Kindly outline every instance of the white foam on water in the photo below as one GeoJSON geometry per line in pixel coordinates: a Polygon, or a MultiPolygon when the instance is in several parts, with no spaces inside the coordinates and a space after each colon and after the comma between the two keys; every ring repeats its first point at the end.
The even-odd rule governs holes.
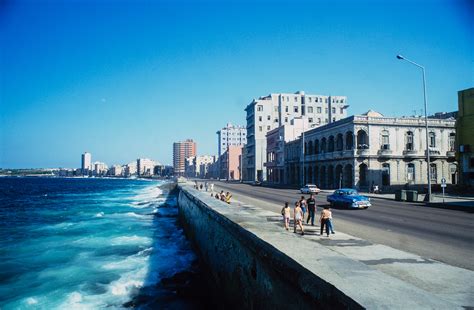
{"type": "Polygon", "coordinates": [[[148,203],[154,202],[159,200],[161,193],[162,195],[162,190],[157,186],[152,186],[144,188],[139,194],[137,194],[134,198],[133,196],[133,201],[131,205],[134,208],[143,208],[148,207],[148,203]]]}
{"type": "Polygon", "coordinates": [[[148,237],[143,237],[135,235],[131,236],[123,236],[114,238],[111,240],[111,244],[114,245],[124,245],[128,244],[147,245],[151,245],[152,241],[152,239],[148,237]]]}
{"type": "Polygon", "coordinates": [[[25,301],[27,305],[33,305],[38,304],[38,300],[36,298],[30,297],[25,300],[25,301]]]}
{"type": "Polygon", "coordinates": [[[104,216],[104,212],[100,212],[96,214],[95,217],[103,217],[104,216]]]}

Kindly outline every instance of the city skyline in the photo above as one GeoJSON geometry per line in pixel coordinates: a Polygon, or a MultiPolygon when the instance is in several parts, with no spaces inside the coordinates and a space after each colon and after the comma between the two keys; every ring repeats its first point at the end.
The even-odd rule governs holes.
{"type": "Polygon", "coordinates": [[[245,125],[245,108],[253,99],[273,93],[303,91],[308,93],[346,96],[349,106],[348,115],[361,114],[372,108],[388,116],[412,115],[422,109],[421,71],[395,59],[399,53],[425,66],[427,75],[428,113],[457,110],[457,91],[473,86],[472,4],[467,1],[395,1],[380,3],[339,1],[335,3],[302,1],[292,2],[198,2],[172,2],[70,3],[58,1],[39,3],[26,1],[4,4],[0,8],[1,42],[6,48],[1,51],[0,132],[0,168],[53,167],[77,167],[77,154],[87,150],[107,163],[126,163],[132,158],[157,158],[164,164],[172,164],[172,142],[192,138],[199,146],[199,154],[217,154],[215,132],[226,123],[245,125]]]}

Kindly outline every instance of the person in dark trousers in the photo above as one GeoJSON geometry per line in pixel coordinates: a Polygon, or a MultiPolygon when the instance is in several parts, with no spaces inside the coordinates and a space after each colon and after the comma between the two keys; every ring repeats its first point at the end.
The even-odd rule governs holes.
{"type": "Polygon", "coordinates": [[[316,211],[316,202],[312,193],[309,198],[306,200],[306,204],[308,208],[308,212],[307,223],[308,224],[311,219],[311,225],[314,226],[314,219],[316,211]]]}
{"type": "Polygon", "coordinates": [[[303,216],[303,220],[302,221],[304,220],[305,215],[307,211],[306,200],[304,196],[301,196],[301,199],[299,201],[300,207],[302,211],[303,216]]]}
{"type": "Polygon", "coordinates": [[[329,211],[329,206],[324,206],[324,208],[321,213],[320,220],[321,225],[320,226],[320,234],[322,237],[323,233],[323,229],[325,226],[327,236],[329,237],[329,220],[332,216],[330,209],[329,211]]]}

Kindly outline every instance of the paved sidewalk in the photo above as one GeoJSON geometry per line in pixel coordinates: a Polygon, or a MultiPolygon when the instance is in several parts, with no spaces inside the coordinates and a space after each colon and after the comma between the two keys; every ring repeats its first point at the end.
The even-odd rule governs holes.
{"type": "MultiPolygon", "coordinates": [[[[268,203],[260,208],[261,201],[246,197],[244,202],[233,199],[231,205],[216,201],[217,211],[272,245],[308,269],[332,284],[368,308],[407,309],[453,309],[474,307],[474,271],[451,266],[434,260],[428,259],[383,245],[373,244],[367,241],[338,231],[329,237],[319,235],[319,226],[305,226],[305,235],[296,234],[283,228],[281,215],[268,210],[270,206],[274,209],[276,205],[268,203]]],[[[210,193],[200,192],[197,197],[209,198],[210,193]]]]}

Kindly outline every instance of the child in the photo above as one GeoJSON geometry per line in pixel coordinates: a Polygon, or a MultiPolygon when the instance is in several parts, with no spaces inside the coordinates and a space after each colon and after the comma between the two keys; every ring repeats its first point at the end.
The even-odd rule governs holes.
{"type": "Polygon", "coordinates": [[[290,218],[290,210],[291,210],[288,202],[285,202],[285,206],[282,208],[281,213],[283,217],[284,225],[284,226],[287,231],[289,230],[290,218]]]}
{"type": "Polygon", "coordinates": [[[225,197],[225,202],[229,204],[230,204],[230,201],[232,196],[229,191],[228,193],[227,191],[227,193],[225,197]]]}
{"type": "Polygon", "coordinates": [[[294,231],[296,234],[297,226],[299,226],[301,230],[301,235],[304,235],[303,220],[303,213],[299,202],[297,202],[295,203],[294,216],[294,231]]]}

